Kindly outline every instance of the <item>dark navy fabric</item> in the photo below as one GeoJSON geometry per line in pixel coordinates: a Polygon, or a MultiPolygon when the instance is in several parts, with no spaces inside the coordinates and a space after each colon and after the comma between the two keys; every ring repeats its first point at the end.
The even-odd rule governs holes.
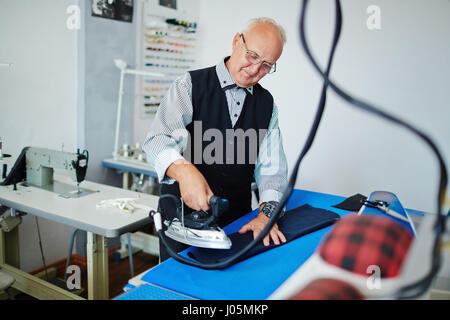
{"type": "MultiPolygon", "coordinates": [[[[280,230],[285,236],[288,243],[297,238],[320,229],[324,228],[333,224],[339,220],[339,215],[331,211],[313,207],[307,204],[286,211],[285,215],[278,221],[278,226],[280,230]]],[[[232,243],[232,249],[218,249],[196,248],[189,252],[189,256],[203,263],[209,264],[224,261],[241,250],[253,240],[253,232],[250,231],[244,234],[234,233],[228,236],[232,243]]],[[[272,243],[268,246],[264,246],[262,241],[250,250],[237,261],[238,262],[279,246],[284,244],[276,245],[272,243]]]]}
{"type": "Polygon", "coordinates": [[[334,205],[333,206],[333,207],[345,210],[358,212],[362,206],[363,205],[363,201],[367,200],[367,197],[359,193],[347,198],[343,201],[338,204],[334,205]]]}

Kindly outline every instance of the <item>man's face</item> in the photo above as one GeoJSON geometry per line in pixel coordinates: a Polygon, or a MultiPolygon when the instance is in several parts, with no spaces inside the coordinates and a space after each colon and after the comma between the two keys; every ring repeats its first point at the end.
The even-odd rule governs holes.
{"type": "Polygon", "coordinates": [[[246,88],[254,85],[267,74],[267,69],[262,64],[273,65],[281,55],[283,46],[281,38],[277,30],[272,24],[262,23],[255,26],[242,35],[236,34],[233,40],[233,49],[231,57],[226,63],[228,69],[235,83],[240,87],[246,88]],[[249,60],[247,50],[256,54],[261,62],[254,64],[249,60]]]}

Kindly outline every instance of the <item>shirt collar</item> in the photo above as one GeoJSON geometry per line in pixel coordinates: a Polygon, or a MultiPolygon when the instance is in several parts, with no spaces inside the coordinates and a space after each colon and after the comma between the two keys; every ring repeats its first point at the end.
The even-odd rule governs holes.
{"type": "MultiPolygon", "coordinates": [[[[237,86],[231,76],[225,64],[225,62],[230,57],[226,57],[222,59],[221,59],[219,63],[216,66],[216,72],[222,89],[225,90],[232,88],[237,86]]],[[[245,89],[251,94],[253,94],[253,86],[247,88],[243,88],[241,89],[245,89]]]]}

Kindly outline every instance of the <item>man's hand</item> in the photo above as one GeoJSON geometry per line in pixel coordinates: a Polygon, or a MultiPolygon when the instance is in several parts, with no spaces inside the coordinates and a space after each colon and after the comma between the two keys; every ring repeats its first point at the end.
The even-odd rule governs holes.
{"type": "MultiPolygon", "coordinates": [[[[269,221],[270,220],[264,213],[260,212],[258,216],[242,227],[238,232],[241,234],[243,234],[249,231],[253,231],[253,236],[255,240],[261,232],[269,221]]],[[[285,243],[286,239],[284,235],[278,228],[277,224],[274,225],[268,234],[264,237],[263,242],[264,245],[267,246],[270,244],[270,238],[275,245],[279,245],[281,239],[281,242],[285,243]]]]}
{"type": "Polygon", "coordinates": [[[206,180],[198,169],[191,163],[183,159],[179,159],[171,164],[166,171],[166,175],[178,181],[180,189],[181,196],[186,205],[197,211],[202,210],[206,211],[210,209],[209,200],[213,195],[213,194],[206,180]]]}

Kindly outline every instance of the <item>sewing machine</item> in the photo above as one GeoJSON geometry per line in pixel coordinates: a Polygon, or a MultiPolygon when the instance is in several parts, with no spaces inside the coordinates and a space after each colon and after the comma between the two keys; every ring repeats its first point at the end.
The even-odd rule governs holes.
{"type": "Polygon", "coordinates": [[[22,220],[16,213],[24,213],[45,219],[87,232],[86,254],[87,258],[87,283],[88,299],[109,299],[108,246],[108,238],[114,238],[128,232],[133,231],[149,223],[148,210],[157,208],[158,197],[113,187],[85,180],[88,158],[88,151],[72,153],[32,147],[28,147],[23,149],[5,180],[0,186],[0,269],[17,280],[12,284],[13,288],[39,299],[81,299],[77,295],[34,276],[28,274],[20,269],[19,230],[17,226],[22,220]],[[123,198],[139,198],[138,204],[148,207],[150,209],[137,209],[132,214],[116,208],[98,208],[97,204],[112,199],[121,199],[123,198]],[[78,187],[82,182],[82,188],[78,187]]]}
{"type": "Polygon", "coordinates": [[[2,184],[3,185],[17,184],[25,179],[27,184],[58,193],[62,196],[68,198],[77,197],[88,194],[94,191],[80,188],[80,184],[85,178],[87,169],[89,153],[85,149],[81,154],[79,150],[75,153],[54,150],[34,147],[25,147],[17,159],[11,171],[2,184]],[[54,169],[61,169],[66,171],[73,181],[77,183],[77,189],[74,191],[72,186],[65,185],[53,180],[54,169]]]}

